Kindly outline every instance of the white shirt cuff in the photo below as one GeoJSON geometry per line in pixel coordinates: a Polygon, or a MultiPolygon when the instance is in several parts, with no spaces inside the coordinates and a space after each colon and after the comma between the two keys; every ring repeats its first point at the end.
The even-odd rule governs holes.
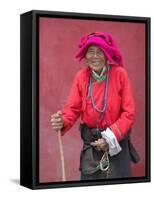
{"type": "Polygon", "coordinates": [[[112,129],[107,128],[105,131],[101,132],[102,137],[105,139],[109,146],[109,152],[110,156],[113,156],[119,153],[122,149],[117,140],[115,135],[114,134],[111,130],[112,129]]]}

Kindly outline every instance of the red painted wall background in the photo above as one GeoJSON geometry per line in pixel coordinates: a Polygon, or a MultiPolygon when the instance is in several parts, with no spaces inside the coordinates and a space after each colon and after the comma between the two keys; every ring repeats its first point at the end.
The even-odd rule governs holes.
{"type": "MultiPolygon", "coordinates": [[[[132,85],[133,91],[135,98],[137,110],[136,120],[132,132],[132,141],[141,156],[141,160],[139,164],[136,165],[132,164],[132,176],[145,176],[145,96],[145,25],[138,23],[108,22],[103,21],[83,20],[45,18],[41,17],[39,23],[39,34],[40,32],[39,42],[40,56],[39,54],[40,72],[39,76],[40,86],[40,117],[39,121],[40,127],[39,138],[40,142],[39,151],[39,170],[39,178],[40,182],[52,182],[61,181],[61,171],[58,138],[55,132],[50,128],[50,115],[61,109],[66,101],[74,77],[77,71],[82,68],[83,64],[82,62],[80,63],[75,59],[75,55],[78,49],[77,45],[81,36],[86,33],[97,31],[104,31],[110,33],[114,38],[123,55],[125,68],[127,69],[132,85]]],[[[66,176],[68,181],[76,180],[80,180],[79,165],[79,157],[82,144],[79,131],[78,132],[79,121],[77,121],[73,128],[68,132],[67,132],[63,138],[64,152],[65,158],[66,176]]]]}

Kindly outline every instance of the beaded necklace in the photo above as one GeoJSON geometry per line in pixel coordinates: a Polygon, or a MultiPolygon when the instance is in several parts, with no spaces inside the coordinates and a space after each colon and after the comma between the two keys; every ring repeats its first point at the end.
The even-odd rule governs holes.
{"type": "Polygon", "coordinates": [[[104,112],[106,108],[106,101],[107,97],[108,83],[108,79],[110,66],[107,67],[108,73],[102,77],[104,77],[103,81],[105,78],[105,86],[104,93],[102,101],[102,109],[99,109],[96,105],[94,101],[92,89],[92,78],[90,75],[90,89],[89,87],[90,91],[90,96],[92,103],[93,108],[99,112],[104,113],[104,112]]]}

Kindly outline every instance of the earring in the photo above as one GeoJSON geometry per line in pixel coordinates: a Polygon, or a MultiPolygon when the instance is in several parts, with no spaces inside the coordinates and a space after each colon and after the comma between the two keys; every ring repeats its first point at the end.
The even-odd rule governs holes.
{"type": "Polygon", "coordinates": [[[111,64],[110,63],[108,59],[107,61],[107,65],[111,64]]]}

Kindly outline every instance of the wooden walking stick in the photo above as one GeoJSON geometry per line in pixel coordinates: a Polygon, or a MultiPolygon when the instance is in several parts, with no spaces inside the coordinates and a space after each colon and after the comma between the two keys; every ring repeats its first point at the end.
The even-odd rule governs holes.
{"type": "Polygon", "coordinates": [[[65,167],[64,158],[64,154],[62,140],[61,132],[59,129],[58,134],[58,138],[60,153],[61,165],[62,179],[64,181],[66,181],[65,167]]]}

